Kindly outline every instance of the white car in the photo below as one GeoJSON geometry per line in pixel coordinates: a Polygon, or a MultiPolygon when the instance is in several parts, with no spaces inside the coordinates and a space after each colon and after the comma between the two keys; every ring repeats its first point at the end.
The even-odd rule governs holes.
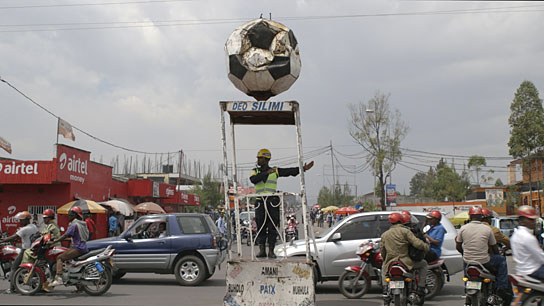
{"type": "MultiPolygon", "coordinates": [[[[360,244],[368,240],[379,241],[381,236],[390,226],[388,219],[390,211],[380,211],[378,212],[366,212],[352,215],[343,219],[342,221],[316,237],[317,255],[312,241],[310,241],[310,251],[316,265],[317,281],[337,280],[347,266],[359,266],[361,261],[356,252],[360,244]]],[[[455,249],[455,239],[457,231],[448,219],[443,216],[441,223],[447,231],[442,247],[442,257],[450,276],[463,270],[463,264],[462,255],[455,249]]],[[[284,254],[284,245],[278,245],[275,250],[276,255],[289,257],[300,256],[305,256],[305,244],[303,240],[297,240],[286,244],[284,254]]],[[[420,212],[411,212],[423,225],[426,213],[420,212]]]]}

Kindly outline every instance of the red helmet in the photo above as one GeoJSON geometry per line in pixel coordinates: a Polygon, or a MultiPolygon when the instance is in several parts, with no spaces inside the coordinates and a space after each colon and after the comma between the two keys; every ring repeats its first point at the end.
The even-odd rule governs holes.
{"type": "Polygon", "coordinates": [[[406,210],[402,211],[401,210],[401,214],[411,216],[411,212],[410,212],[406,210]]]}
{"type": "Polygon", "coordinates": [[[391,224],[395,224],[403,221],[401,220],[403,219],[401,214],[394,212],[396,213],[391,213],[389,216],[389,221],[391,224]]]}
{"type": "Polygon", "coordinates": [[[483,215],[483,212],[481,207],[479,206],[472,206],[469,210],[469,215],[483,215]]]}
{"type": "Polygon", "coordinates": [[[517,215],[521,217],[525,217],[531,219],[537,219],[538,217],[535,208],[532,207],[528,205],[524,205],[519,207],[518,206],[517,215]]]}
{"type": "Polygon", "coordinates": [[[482,208],[481,210],[483,215],[484,215],[484,218],[489,218],[487,217],[491,218],[493,216],[492,211],[486,208],[482,208]]]}
{"type": "Polygon", "coordinates": [[[17,213],[15,216],[16,219],[21,220],[30,219],[32,218],[31,214],[27,211],[24,211],[17,213]]]}
{"type": "Polygon", "coordinates": [[[69,212],[70,215],[78,215],[81,219],[82,217],[82,209],[80,207],[76,206],[74,207],[72,207],[69,212]]]}
{"type": "Polygon", "coordinates": [[[44,218],[54,218],[55,216],[55,214],[53,210],[51,209],[47,209],[43,211],[42,216],[44,218]]]}
{"type": "Polygon", "coordinates": [[[441,212],[436,210],[431,211],[429,214],[428,213],[426,217],[429,218],[435,218],[439,220],[440,221],[442,217],[441,212]]]}
{"type": "Polygon", "coordinates": [[[411,221],[411,216],[406,214],[401,214],[402,218],[402,223],[406,225],[407,223],[408,225],[411,221]]]}

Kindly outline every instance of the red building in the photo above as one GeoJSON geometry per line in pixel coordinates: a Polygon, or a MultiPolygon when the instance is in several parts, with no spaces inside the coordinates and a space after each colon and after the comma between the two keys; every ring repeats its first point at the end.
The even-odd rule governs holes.
{"type": "MultiPolygon", "coordinates": [[[[0,160],[0,227],[3,232],[7,230],[10,235],[14,233],[17,227],[17,221],[13,218],[18,212],[26,210],[32,214],[36,214],[40,220],[42,211],[48,208],[55,209],[71,201],[79,199],[86,199],[100,202],[115,198],[125,199],[134,204],[147,201],[151,201],[159,204],[168,212],[180,212],[185,205],[194,206],[200,206],[199,196],[176,190],[176,186],[164,183],[154,182],[147,179],[121,179],[112,177],[112,167],[95,162],[90,160],[90,152],[64,145],[58,143],[56,157],[49,161],[0,160]]],[[[107,214],[93,214],[97,226],[98,232],[97,238],[106,237],[107,214]]],[[[66,216],[58,215],[57,225],[67,228],[68,221],[66,216]]]]}

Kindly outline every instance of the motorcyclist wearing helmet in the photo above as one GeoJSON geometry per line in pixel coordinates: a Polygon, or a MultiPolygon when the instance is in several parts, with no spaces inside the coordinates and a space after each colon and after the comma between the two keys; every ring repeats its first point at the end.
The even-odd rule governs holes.
{"type": "Polygon", "coordinates": [[[429,245],[425,242],[415,236],[410,229],[402,223],[408,219],[401,214],[394,212],[389,215],[389,221],[392,225],[387,231],[382,234],[380,249],[383,260],[384,259],[382,271],[383,288],[384,298],[384,303],[389,304],[388,297],[387,283],[385,283],[385,277],[389,270],[390,265],[395,261],[400,261],[410,270],[415,269],[418,271],[420,278],[418,290],[418,294],[420,297],[424,297],[425,291],[425,280],[427,267],[426,263],[423,265],[422,261],[416,263],[409,256],[409,245],[426,252],[429,250],[429,245]]]}
{"type": "Polygon", "coordinates": [[[294,229],[295,233],[295,239],[298,239],[299,232],[298,231],[298,223],[293,214],[293,216],[290,217],[287,225],[287,229],[292,228],[294,229]]]}
{"type": "MultiPolygon", "coordinates": [[[[486,208],[482,208],[483,217],[482,222],[484,224],[489,226],[492,230],[497,243],[501,243],[509,249],[511,248],[510,243],[510,238],[503,233],[502,233],[500,229],[491,225],[493,216],[492,211],[486,208]]],[[[491,249],[489,251],[491,254],[491,249]]]]}
{"type": "Polygon", "coordinates": [[[430,251],[426,255],[425,260],[428,262],[432,262],[437,260],[441,255],[441,249],[446,231],[444,227],[440,223],[442,215],[439,211],[435,210],[427,214],[425,220],[424,227],[429,224],[430,228],[424,234],[425,238],[430,242],[430,251]]]}
{"type": "MultiPolygon", "coordinates": [[[[46,209],[42,214],[43,221],[46,226],[40,233],[42,235],[51,234],[51,239],[56,239],[60,237],[60,231],[56,224],[54,223],[55,215],[54,211],[51,209],[46,209]]],[[[35,260],[35,256],[32,255],[32,250],[28,248],[25,252],[22,263],[32,262],[35,260]]],[[[55,246],[60,245],[60,242],[54,245],[55,246]]]]}
{"type": "MultiPolygon", "coordinates": [[[[505,301],[512,300],[512,293],[509,285],[506,259],[498,254],[499,252],[493,232],[490,227],[482,223],[483,215],[482,208],[478,206],[474,206],[469,209],[470,222],[461,227],[456,238],[456,249],[462,254],[465,265],[472,262],[478,262],[488,269],[495,268],[497,280],[497,294],[505,301]],[[491,247],[493,254],[489,254],[487,248],[482,246],[487,246],[491,247]]],[[[504,304],[509,305],[509,303],[504,304]]]]}
{"type": "Polygon", "coordinates": [[[21,239],[21,251],[14,261],[11,267],[10,278],[10,289],[5,293],[11,293],[15,291],[14,279],[13,279],[15,272],[18,268],[22,261],[26,249],[30,248],[32,242],[30,237],[38,233],[38,229],[35,224],[31,224],[31,214],[27,211],[23,211],[16,214],[15,217],[18,221],[21,227],[17,231],[14,235],[6,238],[0,239],[0,242],[14,242],[19,239],[21,239]]]}
{"type": "Polygon", "coordinates": [[[63,284],[62,276],[63,266],[63,261],[70,260],[88,252],[86,242],[88,239],[89,234],[86,223],[83,220],[81,208],[76,206],[71,208],[69,212],[68,217],[70,224],[66,232],[59,239],[51,240],[47,244],[54,244],[71,237],[72,242],[71,247],[57,257],[56,264],[56,275],[54,280],[49,286],[52,287],[63,284]]]}
{"type": "MultiPolygon", "coordinates": [[[[56,239],[60,237],[60,231],[57,225],[54,223],[55,215],[54,211],[51,209],[46,209],[42,214],[43,221],[46,226],[40,233],[41,235],[50,234],[52,239],[56,239]]],[[[33,254],[32,248],[25,250],[21,264],[27,263],[34,262],[36,258],[33,254]]],[[[43,284],[44,291],[49,292],[49,282],[45,281],[43,284]]],[[[60,246],[60,241],[59,243],[51,246],[60,246]]]]}
{"type": "Polygon", "coordinates": [[[512,255],[516,265],[516,274],[525,275],[544,281],[544,251],[539,247],[537,239],[532,233],[535,228],[536,220],[538,216],[535,209],[533,207],[526,205],[518,207],[517,214],[519,217],[519,225],[515,230],[511,238],[512,255]]]}
{"type": "MultiPolygon", "coordinates": [[[[428,264],[425,259],[425,255],[429,252],[422,250],[418,249],[411,245],[409,247],[409,255],[411,259],[415,262],[414,269],[418,271],[418,275],[422,275],[419,280],[422,284],[426,284],[426,277],[428,268],[428,264]]],[[[413,216],[409,211],[405,210],[401,212],[403,225],[410,229],[413,234],[419,239],[427,243],[428,242],[425,237],[419,225],[418,219],[413,216]]],[[[421,291],[419,295],[421,305],[424,301],[424,291],[419,290],[421,291]]]]}

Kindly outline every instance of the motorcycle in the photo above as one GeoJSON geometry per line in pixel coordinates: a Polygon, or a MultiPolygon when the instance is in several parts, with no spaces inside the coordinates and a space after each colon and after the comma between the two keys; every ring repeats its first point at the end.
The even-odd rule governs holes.
{"type": "Polygon", "coordinates": [[[498,305],[502,304],[502,300],[499,296],[495,294],[496,290],[496,279],[495,275],[484,267],[483,265],[477,262],[471,262],[467,264],[466,275],[463,279],[465,283],[466,300],[465,304],[473,306],[486,305],[488,304],[493,305],[498,305]]]}
{"type": "MultiPolygon", "coordinates": [[[[344,296],[350,299],[354,299],[362,297],[368,290],[371,286],[371,281],[374,280],[381,286],[381,269],[383,262],[379,248],[379,243],[370,240],[360,245],[356,253],[362,260],[361,266],[347,266],[339,279],[339,290],[344,296]]],[[[439,259],[428,264],[428,269],[426,281],[426,293],[425,298],[430,299],[437,295],[444,286],[446,279],[449,281],[450,277],[443,259],[439,259]]]]}
{"type": "Polygon", "coordinates": [[[297,240],[298,240],[296,225],[288,224],[285,230],[286,241],[297,240]]]}
{"type": "Polygon", "coordinates": [[[396,306],[406,306],[407,304],[416,305],[421,305],[422,302],[417,294],[418,282],[419,277],[415,271],[410,271],[401,261],[395,261],[391,263],[387,276],[385,280],[388,284],[388,295],[393,298],[394,304],[396,306]]]}
{"type": "MultiPolygon", "coordinates": [[[[115,250],[109,247],[89,252],[64,263],[62,278],[65,286],[73,285],[91,295],[96,296],[101,295],[108,291],[112,283],[112,277],[113,261],[112,257],[115,250]]],[[[44,281],[54,279],[56,268],[56,258],[68,249],[61,246],[51,246],[46,243],[51,239],[51,234],[46,234],[35,240],[30,247],[35,257],[34,262],[21,264],[14,274],[14,284],[17,291],[24,295],[33,295],[42,290],[44,281]]]]}
{"type": "Polygon", "coordinates": [[[514,275],[509,275],[509,279],[512,284],[516,287],[514,291],[517,295],[513,305],[519,305],[523,306],[534,305],[542,305],[544,302],[544,283],[537,279],[532,278],[528,276],[514,275]]]}
{"type": "Polygon", "coordinates": [[[426,280],[426,290],[425,299],[430,299],[437,295],[443,287],[447,278],[447,282],[451,279],[449,273],[443,259],[439,259],[435,261],[428,263],[428,270],[426,280]]]}
{"type": "Polygon", "coordinates": [[[371,285],[372,278],[369,272],[370,268],[373,272],[374,277],[381,286],[381,267],[383,263],[383,260],[379,251],[379,243],[370,240],[361,244],[356,252],[356,253],[362,261],[361,265],[357,266],[347,266],[339,279],[339,289],[342,294],[349,299],[354,299],[359,298],[366,294],[371,285]]]}
{"type": "Polygon", "coordinates": [[[8,279],[11,268],[13,262],[21,252],[21,249],[12,245],[8,243],[3,243],[1,244],[0,245],[0,266],[2,270],[3,274],[3,279],[8,279]]]}

